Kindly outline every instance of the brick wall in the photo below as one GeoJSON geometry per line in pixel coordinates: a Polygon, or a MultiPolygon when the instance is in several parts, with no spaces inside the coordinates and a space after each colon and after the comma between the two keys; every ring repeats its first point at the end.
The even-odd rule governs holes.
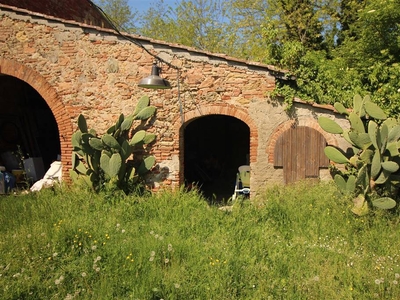
{"type": "Polygon", "coordinates": [[[1,3],[8,6],[16,7],[20,7],[30,11],[47,15],[51,15],[51,16],[66,20],[73,20],[82,23],[108,28],[112,28],[112,26],[99,10],[90,1],[84,0],[70,0],[66,1],[52,0],[1,0],[1,3]]]}

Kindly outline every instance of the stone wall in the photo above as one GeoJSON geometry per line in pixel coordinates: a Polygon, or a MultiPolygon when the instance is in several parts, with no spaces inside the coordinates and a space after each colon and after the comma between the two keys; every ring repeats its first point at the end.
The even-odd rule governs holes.
{"type": "MultiPolygon", "coordinates": [[[[294,118],[289,117],[282,104],[268,99],[268,93],[274,89],[276,76],[279,72],[272,67],[230,58],[223,55],[202,52],[178,45],[172,45],[135,36],[122,36],[110,30],[79,24],[60,21],[47,16],[36,16],[0,7],[0,73],[11,75],[26,82],[36,89],[47,102],[55,117],[59,127],[63,167],[68,171],[71,150],[70,139],[76,127],[76,121],[79,114],[85,115],[89,126],[102,133],[112,124],[121,113],[130,114],[141,95],[148,95],[153,105],[158,106],[157,117],[152,127],[158,138],[153,150],[160,168],[167,167],[169,174],[155,175],[154,180],[163,179],[164,184],[177,185],[183,183],[183,150],[183,126],[195,118],[212,114],[220,114],[237,117],[250,127],[250,162],[252,169],[252,190],[281,180],[281,170],[274,169],[270,161],[273,135],[286,122],[298,122],[311,125],[321,131],[315,124],[318,116],[324,114],[336,117],[331,110],[304,104],[296,105],[294,118]],[[173,88],[169,90],[144,90],[137,87],[137,82],[142,78],[148,76],[155,54],[162,60],[162,76],[169,80],[173,88]]],[[[337,140],[327,137],[332,143],[337,144],[337,140]]]]}

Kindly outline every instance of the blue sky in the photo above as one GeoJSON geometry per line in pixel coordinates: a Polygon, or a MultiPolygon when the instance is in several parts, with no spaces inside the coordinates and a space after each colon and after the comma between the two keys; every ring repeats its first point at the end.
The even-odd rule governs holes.
{"type": "MultiPolygon", "coordinates": [[[[128,3],[132,10],[132,12],[135,8],[141,13],[146,11],[155,3],[159,1],[155,0],[128,0],[128,3]]],[[[165,5],[173,6],[177,0],[164,0],[165,5]]]]}

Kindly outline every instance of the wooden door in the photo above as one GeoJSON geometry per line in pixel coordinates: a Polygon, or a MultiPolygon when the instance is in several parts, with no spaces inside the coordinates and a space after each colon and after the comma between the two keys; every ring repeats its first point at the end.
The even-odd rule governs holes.
{"type": "Polygon", "coordinates": [[[319,178],[319,169],[325,167],[329,167],[329,161],[324,153],[324,149],[327,143],[323,135],[316,130],[309,127],[301,126],[287,129],[278,139],[274,151],[274,167],[283,167],[284,179],[285,184],[287,184],[308,178],[319,178]]]}

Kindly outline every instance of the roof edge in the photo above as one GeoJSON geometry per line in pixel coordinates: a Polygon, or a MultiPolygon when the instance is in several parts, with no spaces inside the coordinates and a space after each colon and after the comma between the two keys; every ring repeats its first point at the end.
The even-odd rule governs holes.
{"type": "Polygon", "coordinates": [[[289,80],[294,80],[295,78],[289,75],[289,71],[287,70],[280,69],[272,65],[262,63],[253,61],[236,58],[225,54],[206,51],[176,43],[171,43],[146,37],[140,35],[122,32],[112,29],[104,28],[75,21],[63,19],[17,7],[3,4],[0,3],[0,9],[11,11],[22,14],[33,16],[37,18],[42,18],[53,22],[56,21],[61,23],[94,30],[122,37],[128,40],[134,40],[140,44],[141,42],[168,47],[174,49],[182,50],[203,55],[225,61],[245,65],[249,67],[268,70],[272,76],[280,79],[289,80]]]}

